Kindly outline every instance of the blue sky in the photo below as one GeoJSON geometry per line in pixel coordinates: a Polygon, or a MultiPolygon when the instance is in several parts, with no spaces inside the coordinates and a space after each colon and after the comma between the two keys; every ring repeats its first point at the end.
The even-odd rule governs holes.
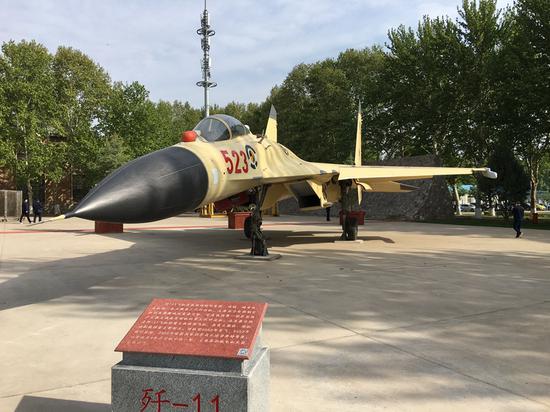
{"type": "MultiPolygon", "coordinates": [[[[212,78],[219,86],[211,91],[211,102],[223,105],[233,100],[241,102],[259,102],[264,100],[273,86],[281,83],[292,68],[302,62],[309,63],[329,57],[334,57],[347,48],[362,48],[376,44],[385,44],[388,30],[401,24],[414,27],[423,15],[456,17],[459,0],[344,0],[340,1],[318,0],[273,0],[266,2],[247,0],[208,0],[211,22],[216,34],[212,39],[212,78]]],[[[150,91],[152,99],[188,101],[196,107],[202,106],[202,90],[194,84],[201,78],[200,65],[201,53],[199,37],[196,33],[203,7],[203,0],[136,0],[132,1],[94,0],[0,0],[0,41],[34,39],[48,47],[53,53],[59,45],[71,46],[84,52],[97,62],[117,81],[139,81],[150,91]]],[[[499,8],[510,4],[512,0],[498,0],[499,8]]]]}

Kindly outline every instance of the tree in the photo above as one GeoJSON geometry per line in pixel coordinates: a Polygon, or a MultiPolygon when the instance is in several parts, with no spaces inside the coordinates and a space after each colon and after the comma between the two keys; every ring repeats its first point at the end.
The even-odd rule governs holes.
{"type": "Polygon", "coordinates": [[[503,51],[506,57],[503,67],[512,81],[507,84],[509,88],[504,97],[508,105],[506,125],[508,135],[514,139],[519,153],[527,164],[530,180],[532,213],[536,213],[537,193],[541,165],[544,159],[550,152],[550,79],[548,72],[550,65],[550,2],[543,0],[519,0],[516,5],[515,12],[512,16],[513,20],[510,41],[507,48],[503,51]]]}
{"type": "Polygon", "coordinates": [[[192,129],[202,118],[202,111],[190,107],[189,103],[183,103],[176,101],[173,104],[165,101],[160,101],[154,105],[150,134],[150,141],[155,150],[172,145],[180,141],[181,135],[183,131],[192,129]]]}
{"type": "Polygon", "coordinates": [[[277,93],[279,89],[278,87],[274,87],[271,91],[267,99],[263,102],[259,104],[255,103],[248,103],[246,112],[243,115],[242,122],[246,125],[248,125],[252,133],[258,134],[263,133],[267,124],[268,119],[271,107],[273,105],[274,97],[277,93]]]}
{"type": "Polygon", "coordinates": [[[66,162],[70,173],[77,173],[84,177],[90,187],[95,181],[93,177],[97,171],[97,162],[102,162],[104,145],[97,130],[97,125],[105,111],[105,105],[111,90],[110,79],[107,73],[82,52],[68,47],[59,47],[53,61],[53,73],[55,81],[55,95],[57,103],[56,119],[59,126],[59,132],[65,139],[67,143],[67,157],[66,162]]]}
{"type": "Polygon", "coordinates": [[[174,101],[172,104],[172,124],[174,129],[177,133],[177,136],[180,137],[181,133],[186,130],[191,130],[202,118],[202,110],[193,108],[188,102],[183,103],[179,101],[174,101]]]}
{"type": "MultiPolygon", "coordinates": [[[[359,101],[362,105],[363,125],[362,136],[362,163],[371,160],[380,160],[381,154],[389,144],[386,123],[377,121],[378,117],[385,112],[385,108],[381,101],[381,90],[385,85],[381,78],[386,60],[386,55],[378,45],[371,48],[366,48],[361,50],[349,49],[339,55],[337,61],[338,66],[344,73],[348,83],[350,100],[353,107],[353,115],[359,101]]],[[[351,119],[355,125],[355,118],[351,119]]]]}
{"type": "Polygon", "coordinates": [[[274,97],[273,102],[278,112],[278,137],[280,142],[286,145],[299,155],[307,154],[307,147],[304,146],[300,137],[305,133],[312,122],[312,115],[309,109],[311,103],[311,99],[307,85],[307,80],[310,69],[310,65],[300,64],[294,68],[287,76],[274,97]]]}
{"type": "MultiPolygon", "coordinates": [[[[479,140],[483,137],[468,130],[473,127],[472,114],[466,103],[465,90],[472,87],[470,74],[475,72],[473,63],[476,53],[463,38],[467,36],[469,42],[475,42],[475,36],[470,33],[469,25],[476,25],[476,13],[465,3],[467,12],[463,11],[464,21],[460,22],[460,26],[447,18],[425,18],[419,23],[416,31],[402,26],[389,32],[389,52],[382,70],[379,100],[381,106],[372,120],[387,136],[383,141],[381,149],[387,157],[426,154],[434,154],[447,166],[463,166],[471,162],[480,160],[472,148],[477,148],[484,145],[479,140]]],[[[459,207],[458,179],[450,178],[458,214],[462,213],[459,207]]],[[[475,93],[471,94],[470,99],[480,100],[475,93]]]]}
{"type": "Polygon", "coordinates": [[[89,168],[87,182],[97,183],[109,173],[132,159],[130,150],[122,139],[117,134],[103,138],[101,144],[98,148],[97,159],[89,168]]]}
{"type": "Polygon", "coordinates": [[[459,36],[462,46],[459,70],[460,86],[462,91],[460,106],[460,132],[468,143],[463,154],[469,161],[478,162],[485,161],[498,138],[494,116],[496,112],[495,85],[495,74],[499,71],[498,62],[498,52],[502,47],[505,28],[505,22],[501,17],[501,11],[496,8],[496,0],[464,0],[462,7],[459,11],[460,20],[458,20],[459,36]]]}
{"type": "Polygon", "coordinates": [[[116,82],[110,95],[106,102],[104,115],[99,125],[99,129],[103,135],[108,137],[116,135],[120,137],[128,147],[133,158],[143,155],[159,148],[159,145],[155,135],[155,105],[149,99],[149,93],[144,86],[137,82],[126,84],[120,82],[116,82]]]}
{"type": "MultiPolygon", "coordinates": [[[[349,50],[341,54],[337,60],[329,59],[308,65],[300,64],[293,69],[279,88],[273,90],[270,100],[277,107],[279,123],[279,140],[304,158],[325,161],[350,163],[353,158],[355,140],[356,110],[358,102],[366,98],[363,93],[372,83],[372,79],[363,75],[370,72],[372,67],[381,62],[381,51],[366,49],[361,51],[349,50]],[[364,67],[359,67],[364,62],[369,64],[364,67]]],[[[376,147],[372,138],[369,149],[363,151],[367,156],[375,157],[372,147],[376,147]]],[[[264,111],[269,106],[265,104],[264,111]]]]}
{"type": "Polygon", "coordinates": [[[458,132],[458,117],[461,88],[457,78],[457,68],[461,57],[457,26],[447,18],[430,19],[426,17],[419,24],[416,32],[402,26],[389,32],[390,50],[382,80],[386,86],[381,95],[386,109],[381,115],[388,122],[387,127],[394,137],[394,144],[389,146],[389,156],[400,156],[433,153],[443,160],[446,164],[457,165],[463,157],[457,154],[463,149],[464,138],[458,132]]]}
{"type": "Polygon", "coordinates": [[[57,106],[54,93],[55,87],[52,66],[53,59],[47,49],[34,41],[22,41],[18,43],[11,41],[2,45],[2,53],[0,57],[0,82],[4,109],[1,132],[3,162],[16,177],[17,181],[24,186],[31,201],[33,193],[33,182],[45,178],[58,182],[63,175],[63,154],[66,147],[64,143],[52,143],[49,138],[58,131],[55,117],[57,106]]]}
{"type": "Polygon", "coordinates": [[[543,200],[547,207],[550,200],[550,155],[546,155],[541,163],[539,181],[539,191],[537,195],[538,200],[543,200]]]}
{"type": "Polygon", "coordinates": [[[329,162],[352,163],[355,143],[355,114],[358,102],[353,100],[349,80],[337,61],[328,59],[312,66],[307,79],[307,86],[310,99],[309,111],[312,117],[311,122],[300,138],[302,145],[302,153],[305,158],[329,162]],[[311,149],[315,148],[314,154],[311,149]]]}
{"type": "Polygon", "coordinates": [[[515,202],[523,202],[525,199],[529,190],[529,177],[526,172],[520,161],[515,157],[511,148],[503,146],[497,146],[495,150],[490,156],[488,162],[488,166],[494,170],[498,170],[498,176],[496,180],[488,179],[481,177],[478,179],[477,188],[486,198],[492,207],[494,200],[498,198],[499,202],[504,205],[505,217],[507,217],[507,212],[515,202]]]}

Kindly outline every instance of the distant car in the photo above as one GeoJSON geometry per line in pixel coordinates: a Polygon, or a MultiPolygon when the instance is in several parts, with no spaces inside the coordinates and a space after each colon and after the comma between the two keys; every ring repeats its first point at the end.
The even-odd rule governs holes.
{"type": "Polygon", "coordinates": [[[504,210],[510,211],[513,209],[511,208],[513,207],[509,206],[508,207],[503,204],[497,204],[495,209],[497,210],[495,211],[501,212],[506,211],[504,210]]]}
{"type": "Polygon", "coordinates": [[[545,205],[541,204],[537,204],[536,207],[537,211],[543,211],[547,210],[547,207],[545,205]]]}
{"type": "Polygon", "coordinates": [[[474,212],[477,207],[479,207],[483,211],[489,210],[489,208],[488,204],[482,203],[478,206],[478,204],[476,203],[471,203],[470,206],[474,208],[474,212]]]}
{"type": "Polygon", "coordinates": [[[460,206],[460,210],[463,212],[474,212],[475,210],[475,205],[467,204],[461,204],[460,206]]]}

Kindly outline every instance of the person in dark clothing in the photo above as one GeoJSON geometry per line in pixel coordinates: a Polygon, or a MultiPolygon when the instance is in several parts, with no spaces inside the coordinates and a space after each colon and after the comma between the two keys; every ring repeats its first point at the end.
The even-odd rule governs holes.
{"type": "Polygon", "coordinates": [[[22,212],[19,222],[22,223],[23,217],[26,217],[29,223],[31,223],[30,215],[30,211],[29,202],[27,198],[25,198],[22,205],[22,212]]]}
{"type": "Polygon", "coordinates": [[[42,219],[43,207],[39,199],[35,199],[33,203],[33,211],[34,217],[33,222],[35,223],[37,222],[37,216],[40,223],[42,219]]]}
{"type": "Polygon", "coordinates": [[[519,238],[522,234],[521,229],[521,225],[524,215],[524,210],[520,203],[516,203],[512,210],[513,218],[513,227],[516,232],[516,238],[519,238]]]}
{"type": "Polygon", "coordinates": [[[326,209],[326,220],[329,221],[330,221],[330,216],[331,208],[330,206],[324,209],[326,209]]]}

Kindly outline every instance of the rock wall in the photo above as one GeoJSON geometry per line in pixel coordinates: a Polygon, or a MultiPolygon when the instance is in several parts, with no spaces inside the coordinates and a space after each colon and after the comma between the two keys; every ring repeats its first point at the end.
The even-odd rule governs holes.
{"type": "MultiPolygon", "coordinates": [[[[451,195],[445,177],[436,177],[432,179],[404,181],[404,183],[419,187],[419,189],[408,193],[364,193],[361,209],[366,211],[366,217],[372,219],[387,219],[420,220],[438,219],[452,217],[454,213],[451,195]]],[[[377,165],[410,166],[441,166],[441,162],[434,155],[427,155],[388,160],[377,163],[377,165]]],[[[299,210],[296,200],[292,198],[279,202],[279,210],[281,214],[300,215],[299,214],[325,216],[325,210],[320,210],[309,212],[303,212],[299,210]]],[[[340,210],[340,204],[331,207],[331,216],[337,216],[340,210]]]]}

